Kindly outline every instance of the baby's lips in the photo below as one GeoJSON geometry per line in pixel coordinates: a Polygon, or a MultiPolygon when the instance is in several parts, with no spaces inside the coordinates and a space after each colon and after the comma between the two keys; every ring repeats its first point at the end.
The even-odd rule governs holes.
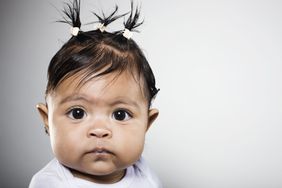
{"type": "Polygon", "coordinates": [[[108,150],[104,149],[95,149],[91,152],[98,153],[110,153],[108,150]]]}
{"type": "Polygon", "coordinates": [[[108,149],[104,147],[95,147],[95,148],[89,151],[88,153],[92,153],[103,154],[115,154],[113,152],[108,149]]]}

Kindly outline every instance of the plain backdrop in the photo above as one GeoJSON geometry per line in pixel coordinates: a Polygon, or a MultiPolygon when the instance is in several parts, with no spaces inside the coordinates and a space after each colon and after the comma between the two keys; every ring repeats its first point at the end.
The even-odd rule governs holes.
{"type": "MultiPolygon", "coordinates": [[[[142,17],[146,20],[139,29],[141,33],[135,33],[133,37],[144,51],[155,73],[160,92],[153,105],[160,109],[160,116],[148,132],[144,154],[151,167],[156,171],[166,188],[282,188],[282,35],[282,0],[178,0],[170,1],[156,0],[142,0],[142,17]]],[[[1,0],[0,5],[0,103],[0,187],[7,188],[27,187],[32,176],[53,158],[48,136],[44,132],[43,126],[35,107],[38,102],[44,102],[44,94],[46,83],[46,72],[50,60],[55,53],[70,37],[69,26],[54,22],[62,17],[57,10],[63,8],[63,1],[53,0],[1,0]]],[[[104,10],[106,14],[114,9],[115,4],[120,5],[120,13],[127,12],[130,7],[130,0],[82,0],[82,23],[96,21],[91,12],[104,10]]],[[[94,29],[93,25],[82,26],[83,30],[94,29]]],[[[112,24],[111,29],[119,28],[122,24],[112,24]]]]}

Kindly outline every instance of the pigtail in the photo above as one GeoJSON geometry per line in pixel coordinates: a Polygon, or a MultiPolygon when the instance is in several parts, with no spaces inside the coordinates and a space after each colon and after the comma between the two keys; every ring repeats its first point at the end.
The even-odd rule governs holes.
{"type": "Polygon", "coordinates": [[[80,0],[74,0],[73,2],[65,3],[65,5],[66,5],[62,11],[64,13],[63,18],[63,20],[60,20],[57,22],[66,23],[73,27],[77,27],[79,28],[81,27],[80,14],[80,0]]]}
{"type": "Polygon", "coordinates": [[[65,3],[65,6],[63,10],[62,11],[64,15],[62,16],[63,20],[56,21],[58,22],[65,23],[73,27],[71,29],[71,33],[73,36],[77,36],[81,26],[80,15],[80,0],[73,0],[73,2],[71,2],[65,3]]]}
{"type": "MultiPolygon", "coordinates": [[[[106,17],[104,12],[102,12],[102,16],[99,16],[97,13],[93,12],[93,14],[97,17],[99,21],[98,22],[102,24],[105,28],[107,26],[114,21],[126,15],[127,13],[120,15],[114,15],[116,14],[118,10],[118,6],[116,4],[115,9],[108,17],[106,17]]],[[[91,22],[94,23],[96,22],[91,22]]]]}
{"type": "Polygon", "coordinates": [[[144,20],[140,21],[142,22],[137,22],[139,21],[140,13],[140,7],[137,6],[134,11],[134,5],[132,0],[131,2],[131,9],[130,14],[127,20],[125,21],[124,22],[124,27],[130,31],[132,31],[139,32],[135,29],[138,27],[143,24],[144,20]]]}

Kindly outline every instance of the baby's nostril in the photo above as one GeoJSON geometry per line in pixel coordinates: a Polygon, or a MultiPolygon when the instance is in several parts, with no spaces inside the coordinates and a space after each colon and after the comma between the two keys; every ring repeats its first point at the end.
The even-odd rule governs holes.
{"type": "Polygon", "coordinates": [[[96,138],[96,134],[92,133],[90,133],[91,136],[95,136],[96,138]]]}
{"type": "Polygon", "coordinates": [[[89,135],[92,137],[103,138],[110,137],[110,132],[107,130],[100,129],[96,129],[91,131],[90,131],[89,135]]]}

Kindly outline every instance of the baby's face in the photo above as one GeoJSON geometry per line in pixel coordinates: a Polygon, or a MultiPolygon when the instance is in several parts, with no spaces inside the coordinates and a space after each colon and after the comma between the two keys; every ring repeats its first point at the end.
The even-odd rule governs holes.
{"type": "Polygon", "coordinates": [[[61,83],[54,93],[50,94],[47,98],[48,109],[42,105],[38,107],[40,112],[49,131],[52,149],[57,159],[64,165],[70,168],[73,174],[81,178],[96,182],[102,181],[108,183],[118,181],[124,174],[124,169],[137,161],[140,157],[143,150],[145,134],[149,126],[158,115],[158,111],[155,109],[148,110],[148,102],[141,90],[142,88],[134,79],[131,74],[125,72],[115,79],[115,74],[112,73],[101,77],[95,78],[86,83],[78,89],[76,88],[80,78],[70,78],[61,83]]]}

